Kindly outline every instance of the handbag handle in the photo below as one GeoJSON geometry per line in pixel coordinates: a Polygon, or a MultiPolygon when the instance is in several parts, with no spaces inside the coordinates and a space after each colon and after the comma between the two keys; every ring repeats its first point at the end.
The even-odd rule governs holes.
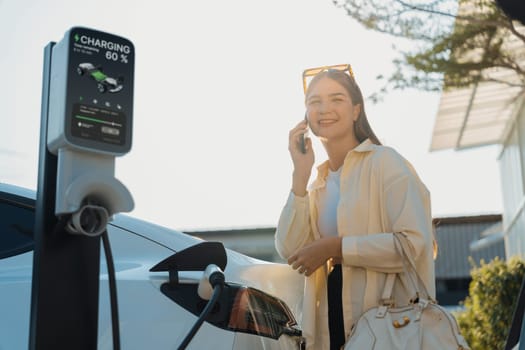
{"type": "MultiPolygon", "coordinates": [[[[409,283],[412,287],[412,292],[414,296],[414,300],[419,298],[419,292],[421,288],[428,300],[434,301],[430,295],[423,281],[419,275],[415,266],[414,260],[410,254],[410,249],[408,246],[407,238],[401,233],[393,233],[395,251],[401,256],[404,275],[409,279],[409,283]]],[[[395,278],[398,273],[388,273],[382,296],[382,305],[395,303],[393,301],[392,294],[395,278]]]]}

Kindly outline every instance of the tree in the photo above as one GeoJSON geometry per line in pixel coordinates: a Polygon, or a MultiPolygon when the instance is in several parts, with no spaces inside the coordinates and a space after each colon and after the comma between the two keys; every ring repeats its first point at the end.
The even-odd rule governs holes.
{"type": "Polygon", "coordinates": [[[402,89],[410,87],[429,91],[468,86],[478,82],[489,81],[520,87],[521,95],[525,90],[525,31],[502,11],[494,0],[346,0],[333,0],[335,5],[345,10],[347,14],[369,29],[406,39],[416,43],[416,48],[409,51],[399,49],[400,57],[394,60],[396,69],[390,77],[377,76],[385,81],[384,88],[370,96],[374,102],[390,89],[402,89]],[[500,74],[510,71],[514,74],[500,74]]]}

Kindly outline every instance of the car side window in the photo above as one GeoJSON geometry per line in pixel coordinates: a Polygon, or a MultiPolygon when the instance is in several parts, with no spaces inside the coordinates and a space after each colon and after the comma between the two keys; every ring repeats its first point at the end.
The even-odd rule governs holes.
{"type": "Polygon", "coordinates": [[[33,249],[34,244],[33,237],[35,217],[33,210],[16,204],[11,202],[7,202],[0,200],[0,259],[24,253],[33,249]]]}

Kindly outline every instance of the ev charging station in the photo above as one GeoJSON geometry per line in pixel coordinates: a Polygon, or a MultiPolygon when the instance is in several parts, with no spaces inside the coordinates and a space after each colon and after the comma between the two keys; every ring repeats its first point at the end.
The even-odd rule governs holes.
{"type": "Polygon", "coordinates": [[[115,157],[124,155],[131,149],[133,112],[134,46],[129,40],[112,34],[81,27],[72,27],[58,43],[51,42],[45,47],[44,56],[38,184],[37,193],[29,349],[97,349],[98,330],[99,285],[101,237],[107,240],[106,226],[114,214],[131,211],[135,205],[128,189],[115,176],[115,157]]]}

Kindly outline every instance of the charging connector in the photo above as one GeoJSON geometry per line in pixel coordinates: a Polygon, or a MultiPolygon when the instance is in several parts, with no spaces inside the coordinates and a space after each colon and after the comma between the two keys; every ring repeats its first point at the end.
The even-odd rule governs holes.
{"type": "Polygon", "coordinates": [[[88,204],[83,206],[77,211],[73,213],[66,227],[67,231],[74,234],[82,234],[91,237],[96,237],[103,233],[106,229],[109,219],[109,214],[105,207],[88,204]]]}
{"type": "Polygon", "coordinates": [[[213,264],[208,265],[203,274],[201,279],[200,279],[197,292],[200,297],[205,300],[209,300],[212,296],[213,292],[215,286],[219,284],[223,285],[225,281],[224,273],[222,271],[218,266],[213,264]]]}
{"type": "Polygon", "coordinates": [[[215,305],[219,298],[223,289],[225,280],[224,274],[218,266],[214,264],[211,264],[207,266],[199,283],[198,290],[199,297],[209,301],[208,302],[194,325],[190,331],[186,336],[177,350],[184,350],[188,345],[204,321],[215,305]]]}

